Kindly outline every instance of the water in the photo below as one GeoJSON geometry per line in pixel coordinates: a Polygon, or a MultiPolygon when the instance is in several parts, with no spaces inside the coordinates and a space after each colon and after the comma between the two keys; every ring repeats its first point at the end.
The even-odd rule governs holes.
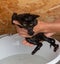
{"type": "Polygon", "coordinates": [[[0,64],[46,64],[47,60],[40,56],[35,55],[23,54],[17,54],[19,55],[14,55],[6,58],[0,61],[0,64]]]}

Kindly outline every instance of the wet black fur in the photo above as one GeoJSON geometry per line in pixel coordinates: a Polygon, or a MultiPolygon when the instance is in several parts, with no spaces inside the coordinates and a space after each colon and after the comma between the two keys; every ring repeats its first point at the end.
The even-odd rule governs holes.
{"type": "Polygon", "coordinates": [[[34,33],[33,29],[35,25],[36,27],[37,23],[37,18],[40,16],[38,15],[27,13],[19,14],[19,15],[16,13],[15,12],[12,16],[12,23],[13,25],[13,20],[16,20],[21,24],[16,26],[19,26],[21,28],[25,28],[28,32],[29,35],[33,35],[32,37],[28,38],[28,37],[25,38],[27,42],[28,41],[30,43],[35,44],[33,45],[37,45],[35,49],[32,51],[32,55],[36,53],[42,46],[43,45],[41,41],[48,41],[46,42],[50,43],[50,47],[53,46],[54,48],[54,52],[56,52],[59,47],[59,45],[57,44],[55,44],[55,40],[53,38],[49,38],[44,35],[44,33],[39,33],[35,35],[32,34],[34,34],[34,33]],[[25,25],[24,26],[24,24],[25,24],[25,25]],[[31,25],[31,26],[30,27],[30,25],[31,25]]]}

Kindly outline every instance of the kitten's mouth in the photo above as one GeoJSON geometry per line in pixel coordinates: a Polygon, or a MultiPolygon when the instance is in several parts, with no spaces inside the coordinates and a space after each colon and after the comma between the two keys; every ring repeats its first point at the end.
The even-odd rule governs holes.
{"type": "Polygon", "coordinates": [[[29,35],[33,35],[35,33],[33,32],[28,32],[29,35]]]}
{"type": "Polygon", "coordinates": [[[31,28],[28,29],[28,34],[31,35],[35,34],[34,33],[33,29],[31,28]]]}

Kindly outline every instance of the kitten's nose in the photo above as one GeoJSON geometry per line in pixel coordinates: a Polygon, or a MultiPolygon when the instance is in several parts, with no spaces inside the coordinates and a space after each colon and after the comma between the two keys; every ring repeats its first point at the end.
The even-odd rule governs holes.
{"type": "Polygon", "coordinates": [[[33,35],[34,34],[33,30],[32,33],[30,30],[28,33],[29,35],[33,35]]]}
{"type": "Polygon", "coordinates": [[[28,33],[29,35],[33,35],[34,34],[33,27],[29,27],[28,29],[28,33]]]}

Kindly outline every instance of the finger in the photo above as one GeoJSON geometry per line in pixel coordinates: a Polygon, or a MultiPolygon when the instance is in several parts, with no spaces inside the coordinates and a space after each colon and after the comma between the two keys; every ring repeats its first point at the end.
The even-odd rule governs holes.
{"type": "Polygon", "coordinates": [[[35,45],[27,43],[26,43],[22,43],[27,46],[31,46],[31,47],[35,45]]]}
{"type": "Polygon", "coordinates": [[[21,24],[17,21],[15,20],[14,20],[13,19],[13,23],[19,25],[21,24]]]}
{"type": "Polygon", "coordinates": [[[23,37],[32,37],[28,35],[29,34],[19,32],[18,34],[23,37]]]}
{"type": "Polygon", "coordinates": [[[31,46],[33,46],[35,45],[28,43],[25,44],[25,45],[33,47],[31,46]]]}
{"type": "Polygon", "coordinates": [[[29,46],[34,46],[34,45],[29,43],[25,40],[24,39],[23,44],[29,46]]]}
{"type": "Polygon", "coordinates": [[[35,45],[31,44],[25,40],[24,39],[23,44],[29,46],[33,46],[35,45]]]}
{"type": "Polygon", "coordinates": [[[21,28],[17,26],[16,25],[16,29],[20,32],[24,32],[27,33],[27,30],[23,28],[21,28]]]}

